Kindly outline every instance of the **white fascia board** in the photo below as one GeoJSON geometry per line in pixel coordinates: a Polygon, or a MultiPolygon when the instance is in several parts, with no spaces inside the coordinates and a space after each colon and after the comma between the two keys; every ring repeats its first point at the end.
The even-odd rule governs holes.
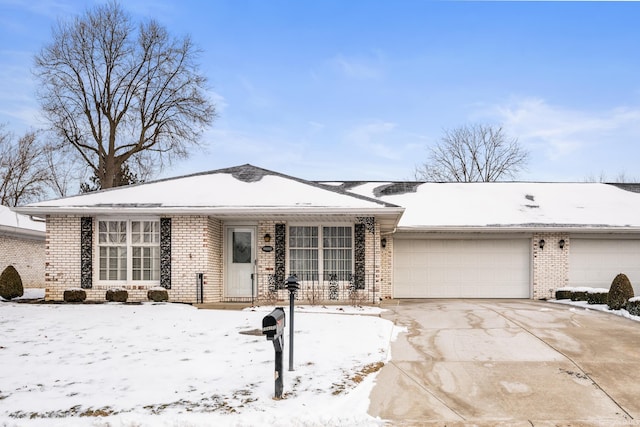
{"type": "Polygon", "coordinates": [[[22,228],[10,226],[0,225],[0,235],[8,236],[10,237],[27,239],[32,240],[45,240],[46,233],[43,231],[22,228]]]}
{"type": "Polygon", "coordinates": [[[640,226],[620,226],[598,225],[582,225],[578,224],[564,225],[552,225],[542,224],[534,226],[530,225],[519,226],[515,225],[495,226],[449,226],[417,227],[398,227],[396,231],[398,233],[480,233],[551,233],[564,232],[569,233],[584,232],[597,234],[600,233],[640,233],[640,226]]]}
{"type": "Polygon", "coordinates": [[[250,206],[238,208],[217,207],[168,207],[164,206],[150,207],[109,206],[93,207],[34,207],[26,206],[13,209],[18,213],[42,217],[46,215],[196,215],[229,216],[310,215],[323,215],[384,216],[401,216],[405,208],[388,207],[372,208],[311,207],[280,207],[282,208],[250,206]]]}

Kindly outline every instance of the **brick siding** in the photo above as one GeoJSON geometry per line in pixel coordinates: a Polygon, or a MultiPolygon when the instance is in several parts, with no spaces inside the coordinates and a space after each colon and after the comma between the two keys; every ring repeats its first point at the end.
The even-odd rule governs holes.
{"type": "Polygon", "coordinates": [[[393,291],[392,287],[393,283],[393,258],[394,238],[390,236],[382,236],[382,239],[386,239],[386,244],[384,249],[380,243],[381,263],[380,270],[381,268],[380,283],[380,297],[384,300],[393,298],[393,291]]]}
{"type": "Polygon", "coordinates": [[[80,288],[80,216],[47,216],[45,248],[45,283],[46,289],[45,296],[46,300],[63,300],[64,289],[75,288],[80,288]]]}
{"type": "Polygon", "coordinates": [[[554,297],[556,288],[567,286],[569,282],[569,263],[570,241],[568,234],[564,233],[534,233],[532,239],[533,267],[533,299],[546,299],[554,297]],[[545,240],[544,248],[540,247],[540,240],[545,240]],[[565,243],[562,249],[559,244],[560,240],[564,240],[565,243]]]}
{"type": "MultiPolygon", "coordinates": [[[[204,273],[204,302],[216,302],[222,300],[222,221],[204,216],[178,216],[172,218],[171,244],[172,248],[172,256],[171,287],[168,291],[170,301],[193,303],[197,302],[197,273],[204,273]]],[[[44,265],[44,275],[46,290],[45,299],[50,300],[63,300],[64,289],[80,288],[80,216],[53,216],[47,218],[47,233],[43,251],[46,259],[44,265]]],[[[94,280],[91,289],[85,289],[89,301],[104,301],[107,290],[115,287],[126,289],[130,295],[128,301],[147,301],[147,290],[154,286],[131,283],[116,286],[98,282],[98,266],[97,251],[94,249],[93,256],[94,280]]],[[[94,217],[94,248],[97,241],[97,231],[94,217]]]]}
{"type": "Polygon", "coordinates": [[[0,274],[7,266],[12,265],[17,270],[20,275],[24,288],[45,288],[45,239],[27,238],[22,238],[11,236],[0,235],[0,274]]]}

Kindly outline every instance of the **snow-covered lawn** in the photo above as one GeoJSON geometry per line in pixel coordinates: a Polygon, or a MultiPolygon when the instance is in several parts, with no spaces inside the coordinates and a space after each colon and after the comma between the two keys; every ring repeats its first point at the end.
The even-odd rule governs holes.
{"type": "Polygon", "coordinates": [[[289,308],[285,307],[287,318],[284,359],[284,400],[274,400],[274,349],[260,331],[262,319],[274,307],[263,307],[242,311],[220,310],[199,310],[187,305],[159,304],[126,305],[111,303],[93,305],[39,304],[0,302],[0,426],[79,425],[103,426],[298,425],[374,425],[382,422],[367,415],[369,397],[378,370],[389,358],[390,343],[397,331],[390,322],[377,317],[375,308],[327,307],[296,306],[295,320],[294,371],[288,372],[289,308]]]}

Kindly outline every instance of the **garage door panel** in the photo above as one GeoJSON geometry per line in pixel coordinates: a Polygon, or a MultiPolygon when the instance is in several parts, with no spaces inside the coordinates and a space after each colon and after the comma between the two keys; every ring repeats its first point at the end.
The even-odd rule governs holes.
{"type": "Polygon", "coordinates": [[[403,240],[398,239],[394,243],[394,297],[403,298],[528,298],[530,293],[530,263],[529,240],[525,239],[468,240],[425,239],[403,240]],[[414,274],[405,274],[410,269],[414,274]]]}
{"type": "Polygon", "coordinates": [[[640,294],[640,240],[589,239],[573,238],[570,245],[569,260],[569,286],[578,286],[608,288],[616,274],[623,273],[628,276],[633,286],[635,295],[640,294]]]}

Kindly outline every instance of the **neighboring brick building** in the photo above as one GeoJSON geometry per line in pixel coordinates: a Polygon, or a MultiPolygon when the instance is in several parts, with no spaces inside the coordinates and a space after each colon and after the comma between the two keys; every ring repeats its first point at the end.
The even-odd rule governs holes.
{"type": "Polygon", "coordinates": [[[0,273],[9,265],[14,266],[20,275],[25,288],[44,288],[45,248],[45,222],[32,221],[29,217],[12,212],[8,207],[0,206],[0,273]]]}
{"type": "Polygon", "coordinates": [[[295,274],[302,286],[296,297],[305,302],[344,301],[362,303],[394,298],[549,298],[562,286],[608,287],[616,273],[625,272],[640,292],[640,194],[607,184],[515,183],[451,183],[313,182],[247,165],[92,193],[17,208],[17,212],[46,218],[47,230],[45,282],[47,299],[60,300],[66,288],[84,287],[90,300],[104,300],[108,288],[127,288],[131,301],[145,300],[148,289],[159,286],[168,289],[171,301],[192,303],[230,301],[286,301],[285,278],[295,274]]]}

